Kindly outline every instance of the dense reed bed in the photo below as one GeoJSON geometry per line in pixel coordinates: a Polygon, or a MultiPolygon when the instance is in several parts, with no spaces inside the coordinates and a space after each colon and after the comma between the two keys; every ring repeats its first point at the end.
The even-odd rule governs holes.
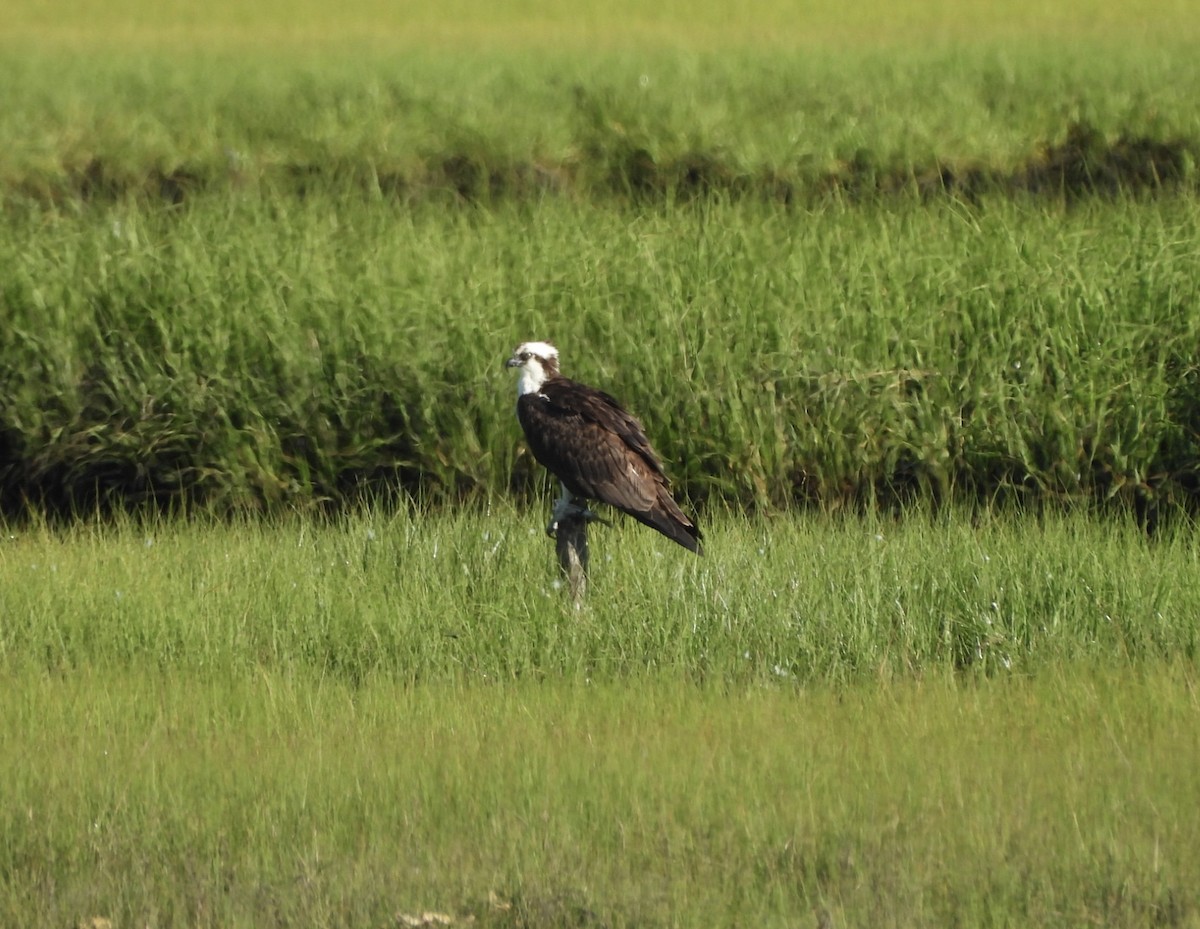
{"type": "Polygon", "coordinates": [[[563,201],[482,209],[405,208],[326,193],[299,199],[208,199],[167,212],[125,202],[78,212],[14,210],[0,235],[6,327],[0,333],[0,492],[10,512],[29,500],[58,511],[151,501],[230,509],[339,504],[398,489],[441,502],[527,488],[532,474],[513,416],[513,386],[499,364],[518,340],[543,337],[559,343],[567,373],[606,388],[640,413],[686,496],[738,505],[840,505],[911,497],[1091,501],[1189,508],[1197,489],[1197,203],[1192,197],[1095,199],[1074,205],[1025,199],[825,205],[807,210],[757,203],[695,203],[638,212],[563,201]]]}

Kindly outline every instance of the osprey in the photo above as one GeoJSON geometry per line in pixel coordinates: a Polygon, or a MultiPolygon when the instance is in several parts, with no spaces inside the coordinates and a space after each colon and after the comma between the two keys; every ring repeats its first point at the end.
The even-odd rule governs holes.
{"type": "Polygon", "coordinates": [[[597,499],[630,515],[693,552],[700,554],[700,531],[672,499],[661,463],[644,434],[641,424],[610,395],[559,375],[558,350],[548,342],[528,342],[518,345],[505,367],[519,368],[517,414],[533,456],[559,479],[562,489],[548,532],[574,508],[579,509],[576,500],[597,499]]]}

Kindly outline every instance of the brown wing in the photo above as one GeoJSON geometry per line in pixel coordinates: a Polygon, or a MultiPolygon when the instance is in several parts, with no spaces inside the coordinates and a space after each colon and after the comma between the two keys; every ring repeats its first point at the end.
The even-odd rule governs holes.
{"type": "Polygon", "coordinates": [[[517,411],[533,454],[577,496],[599,500],[625,512],[694,551],[698,551],[699,532],[672,499],[661,463],[651,446],[638,420],[626,411],[610,395],[563,378],[555,378],[543,385],[541,393],[521,397],[517,411]]]}

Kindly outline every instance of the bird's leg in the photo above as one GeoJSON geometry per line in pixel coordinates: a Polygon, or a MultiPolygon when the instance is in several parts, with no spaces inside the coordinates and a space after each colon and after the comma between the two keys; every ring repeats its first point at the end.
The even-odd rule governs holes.
{"type": "Polygon", "coordinates": [[[546,528],[547,535],[554,539],[561,522],[571,517],[581,518],[587,522],[599,522],[610,527],[612,523],[604,519],[587,507],[576,503],[575,499],[566,486],[561,484],[561,495],[555,502],[552,512],[551,519],[546,528]]]}
{"type": "Polygon", "coordinates": [[[560,484],[561,494],[554,504],[550,521],[546,528],[547,535],[553,538],[556,534],[558,526],[567,516],[574,504],[573,497],[564,484],[560,484]]]}

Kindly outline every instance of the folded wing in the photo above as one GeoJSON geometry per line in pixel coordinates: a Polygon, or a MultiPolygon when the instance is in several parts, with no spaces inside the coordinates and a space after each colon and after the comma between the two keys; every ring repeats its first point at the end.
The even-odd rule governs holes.
{"type": "Polygon", "coordinates": [[[700,553],[700,532],[673,500],[661,464],[637,419],[624,410],[611,395],[559,376],[545,383],[539,392],[520,396],[517,412],[533,455],[563,482],[574,496],[602,501],[630,515],[692,551],[700,553]]]}

